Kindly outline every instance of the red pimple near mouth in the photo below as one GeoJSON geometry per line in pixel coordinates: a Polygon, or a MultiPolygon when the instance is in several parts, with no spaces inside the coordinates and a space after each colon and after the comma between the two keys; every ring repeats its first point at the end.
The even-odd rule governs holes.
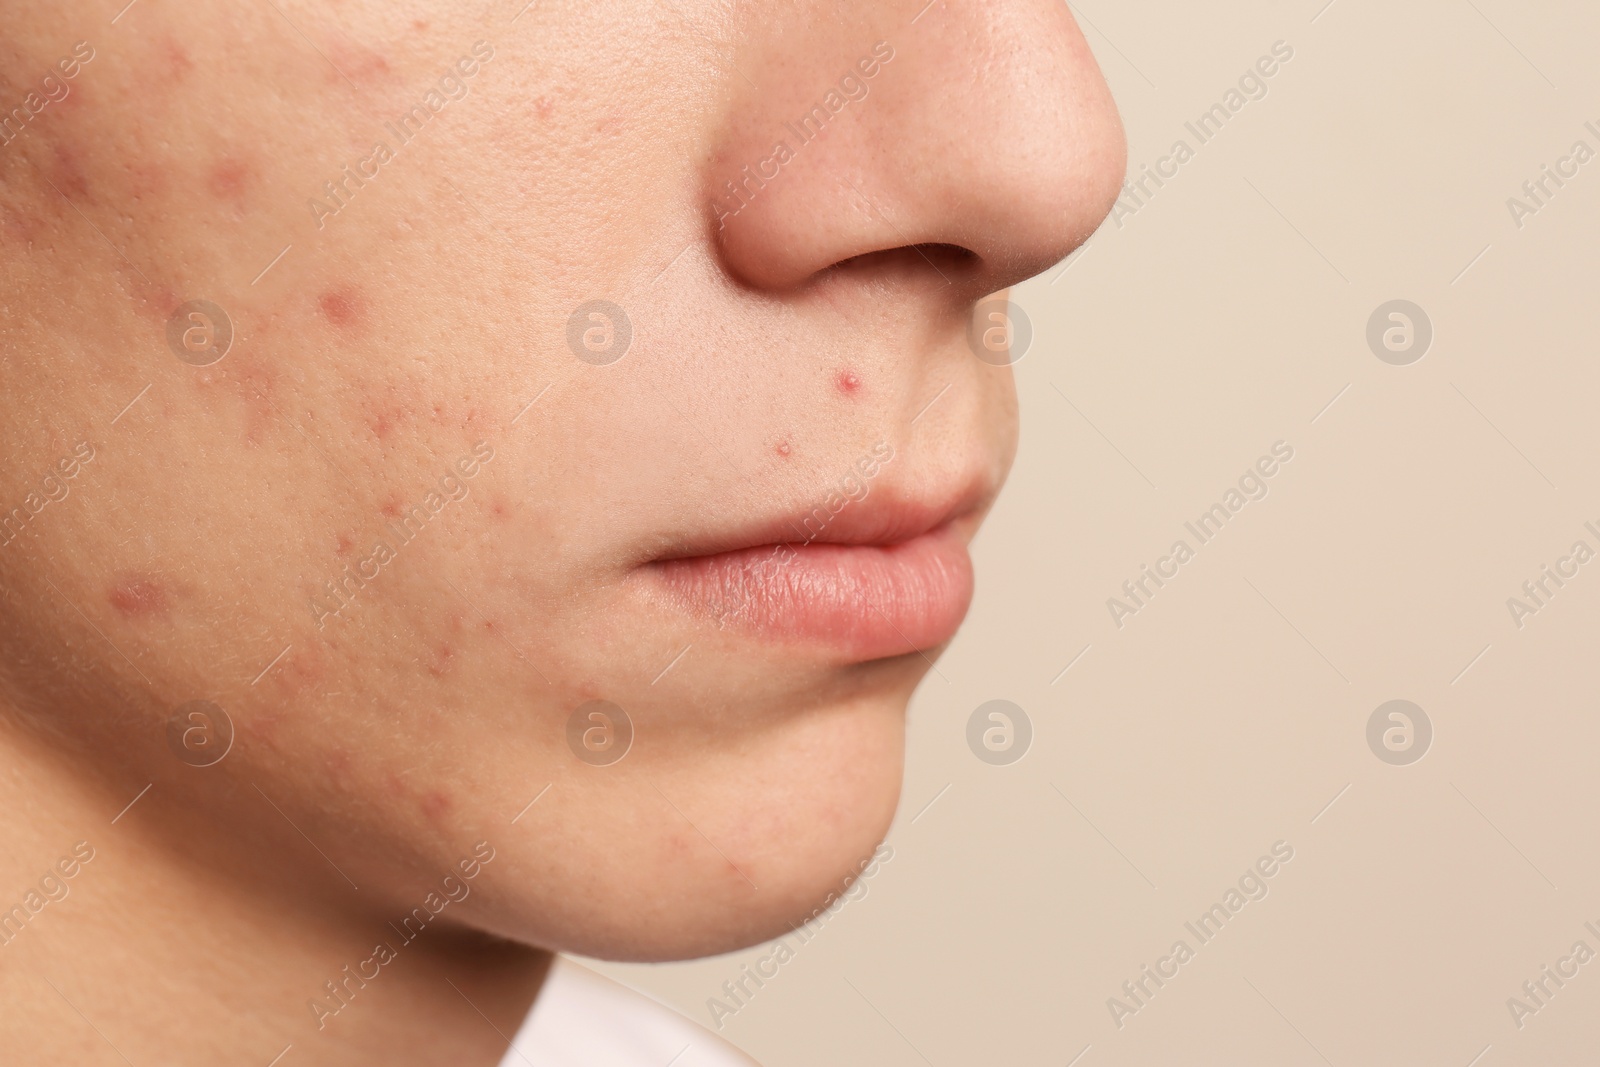
{"type": "Polygon", "coordinates": [[[851,370],[842,371],[836,376],[835,383],[836,387],[841,394],[851,396],[858,392],[861,386],[861,381],[858,375],[851,370]]]}

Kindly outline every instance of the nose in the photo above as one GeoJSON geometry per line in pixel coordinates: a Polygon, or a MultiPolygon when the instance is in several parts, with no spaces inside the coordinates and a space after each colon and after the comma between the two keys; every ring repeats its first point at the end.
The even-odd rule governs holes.
{"type": "Polygon", "coordinates": [[[1039,273],[1069,254],[1093,232],[1115,201],[1126,165],[1123,129],[1102,74],[1062,0],[933,0],[856,5],[820,2],[790,6],[781,19],[743,37],[729,123],[707,167],[708,196],[727,270],[750,287],[778,291],[795,289],[832,266],[876,253],[916,249],[919,257],[899,256],[977,298],[1039,273]]]}

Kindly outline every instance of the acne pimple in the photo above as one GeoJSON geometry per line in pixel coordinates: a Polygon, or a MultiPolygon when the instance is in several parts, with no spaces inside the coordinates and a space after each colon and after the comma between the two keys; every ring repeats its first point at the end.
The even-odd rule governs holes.
{"type": "Polygon", "coordinates": [[[426,665],[429,673],[435,677],[441,677],[449,671],[456,654],[454,648],[447,642],[440,642],[436,648],[432,662],[426,665]]]}
{"type": "Polygon", "coordinates": [[[387,79],[391,68],[383,55],[369,48],[336,40],[330,47],[330,70],[326,73],[330,84],[344,83],[347,76],[357,82],[370,83],[387,79]]]}
{"type": "Polygon", "coordinates": [[[318,306],[325,318],[335,326],[348,327],[355,325],[362,316],[364,304],[360,292],[351,285],[325,291],[318,299],[318,306]]]}
{"type": "Polygon", "coordinates": [[[194,65],[184,48],[176,41],[169,39],[163,42],[163,66],[166,74],[173,82],[181,82],[194,65]]]}
{"type": "Polygon", "coordinates": [[[53,169],[53,182],[72,200],[88,200],[89,189],[87,177],[75,150],[58,144],[54,148],[55,165],[53,169]]]}
{"type": "Polygon", "coordinates": [[[219,199],[236,200],[242,196],[252,175],[249,167],[244,163],[235,159],[225,159],[212,166],[207,178],[208,186],[213,195],[219,199]]]}
{"type": "Polygon", "coordinates": [[[327,677],[327,661],[325,655],[309,646],[296,644],[279,659],[265,677],[263,684],[269,682],[288,699],[292,701],[318,692],[324,685],[327,677]]]}
{"type": "Polygon", "coordinates": [[[422,795],[419,802],[422,811],[431,820],[437,821],[451,809],[451,800],[446,794],[438,790],[430,790],[422,795]]]}
{"type": "Polygon", "coordinates": [[[167,606],[167,595],[165,589],[157,580],[142,576],[125,576],[114,584],[108,594],[108,600],[117,611],[126,617],[139,618],[165,613],[167,606]]]}
{"type": "Polygon", "coordinates": [[[861,383],[859,377],[852,371],[845,370],[839,373],[836,378],[836,386],[840,393],[846,395],[853,395],[859,390],[861,383]]]}
{"type": "Polygon", "coordinates": [[[788,457],[791,452],[791,447],[787,441],[780,441],[775,447],[776,454],[782,457],[788,457]]]}

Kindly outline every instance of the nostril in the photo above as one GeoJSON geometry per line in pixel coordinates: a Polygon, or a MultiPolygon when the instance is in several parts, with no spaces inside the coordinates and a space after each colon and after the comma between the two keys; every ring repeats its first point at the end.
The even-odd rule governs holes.
{"type": "Polygon", "coordinates": [[[981,272],[982,260],[978,254],[960,245],[939,242],[904,245],[861,253],[847,257],[824,269],[819,275],[857,278],[867,275],[898,282],[915,281],[918,276],[926,276],[938,284],[967,285],[981,272]]]}

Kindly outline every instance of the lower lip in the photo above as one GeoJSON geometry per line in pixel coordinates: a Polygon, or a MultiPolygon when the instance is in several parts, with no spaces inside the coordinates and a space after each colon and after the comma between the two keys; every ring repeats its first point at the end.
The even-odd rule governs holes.
{"type": "Polygon", "coordinates": [[[965,543],[947,526],[892,546],[817,543],[759,547],[712,555],[654,562],[648,567],[678,603],[725,626],[757,632],[780,639],[825,645],[860,661],[904,655],[940,646],[953,637],[968,607],[973,589],[972,565],[965,543]]]}

